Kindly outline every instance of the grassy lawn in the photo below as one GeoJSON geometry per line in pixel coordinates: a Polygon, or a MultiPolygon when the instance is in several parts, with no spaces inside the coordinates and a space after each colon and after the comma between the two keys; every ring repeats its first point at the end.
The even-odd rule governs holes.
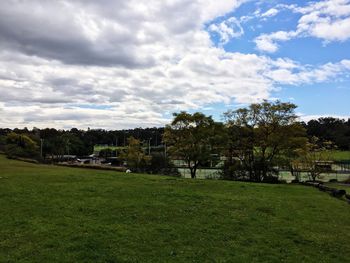
{"type": "Polygon", "coordinates": [[[349,195],[350,193],[350,184],[334,183],[327,183],[324,185],[328,185],[327,186],[342,190],[345,190],[349,195]]]}
{"type": "Polygon", "coordinates": [[[283,262],[350,262],[350,205],[344,201],[338,200],[314,188],[294,185],[274,185],[205,180],[195,180],[146,175],[127,174],[115,172],[51,166],[44,166],[9,160],[0,155],[0,262],[283,262]]]}
{"type": "Polygon", "coordinates": [[[332,159],[336,161],[350,161],[350,151],[332,151],[331,156],[332,159]]]}
{"type": "Polygon", "coordinates": [[[109,146],[95,145],[94,148],[94,152],[103,150],[104,149],[117,150],[117,149],[121,150],[125,148],[126,147],[120,146],[109,146]]]}

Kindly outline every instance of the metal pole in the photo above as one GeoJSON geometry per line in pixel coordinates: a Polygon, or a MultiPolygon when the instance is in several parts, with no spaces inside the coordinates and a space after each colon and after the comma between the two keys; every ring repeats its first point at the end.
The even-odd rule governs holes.
{"type": "Polygon", "coordinates": [[[40,139],[41,144],[40,149],[40,155],[42,159],[43,157],[43,139],[40,139]]]}
{"type": "Polygon", "coordinates": [[[151,138],[149,138],[149,143],[148,147],[149,145],[148,149],[149,147],[148,151],[149,149],[148,155],[150,155],[150,151],[151,147],[150,149],[151,145],[150,147],[151,138]]]}
{"type": "Polygon", "coordinates": [[[155,146],[158,146],[158,137],[157,136],[158,134],[156,129],[155,134],[155,140],[156,138],[155,146]]]}

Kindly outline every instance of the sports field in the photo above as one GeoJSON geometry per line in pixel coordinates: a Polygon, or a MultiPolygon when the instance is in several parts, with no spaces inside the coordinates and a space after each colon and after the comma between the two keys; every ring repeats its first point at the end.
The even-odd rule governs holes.
{"type": "Polygon", "coordinates": [[[337,161],[349,161],[350,163],[350,151],[340,151],[335,150],[331,152],[331,156],[330,154],[332,160],[337,161]]]}

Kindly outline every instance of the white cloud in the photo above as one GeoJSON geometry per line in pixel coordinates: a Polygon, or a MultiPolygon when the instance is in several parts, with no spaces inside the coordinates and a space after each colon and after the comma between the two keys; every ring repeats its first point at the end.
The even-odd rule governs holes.
{"type": "Polygon", "coordinates": [[[254,40],[256,44],[257,49],[263,51],[272,53],[278,51],[278,46],[277,42],[286,41],[298,37],[315,37],[324,40],[325,43],[333,41],[347,41],[350,37],[350,0],[324,0],[326,1],[312,2],[304,7],[301,7],[294,5],[287,6],[283,4],[283,9],[289,9],[296,13],[300,13],[301,15],[295,30],[289,31],[280,31],[268,34],[263,34],[259,36],[254,40]]]}
{"type": "Polygon", "coordinates": [[[231,39],[241,37],[244,33],[244,31],[238,20],[234,17],[230,17],[230,18],[226,20],[219,23],[214,23],[209,26],[208,29],[212,32],[219,34],[221,44],[227,44],[231,39]]]}
{"type": "Polygon", "coordinates": [[[349,63],[350,65],[350,60],[343,60],[337,63],[327,63],[323,65],[316,67],[307,67],[300,65],[296,64],[289,60],[285,61],[281,59],[276,62],[272,62],[271,64],[276,66],[276,68],[272,68],[268,73],[267,71],[267,76],[277,83],[284,84],[297,85],[305,83],[318,83],[325,82],[329,80],[339,76],[350,70],[349,63]]]}
{"type": "MultiPolygon", "coordinates": [[[[36,1],[7,1],[3,3],[0,12],[0,122],[2,127],[19,127],[28,126],[66,128],[76,126],[80,128],[103,128],[112,129],[129,127],[162,125],[169,121],[164,113],[193,109],[200,109],[212,103],[250,103],[269,98],[271,91],[281,83],[302,83],[329,79],[350,68],[350,61],[343,61],[333,65],[326,65],[314,68],[304,67],[293,61],[286,59],[273,60],[265,56],[228,52],[212,43],[209,33],[204,29],[215,18],[224,15],[240,5],[243,1],[176,0],[158,1],[116,1],[112,0],[94,1],[36,1]]],[[[237,32],[229,30],[230,23],[221,31],[228,39],[234,37],[237,32]]],[[[274,40],[281,40],[286,38],[283,33],[274,35],[274,40]]],[[[233,24],[238,22],[232,19],[233,24]]]]}
{"type": "Polygon", "coordinates": [[[287,41],[296,36],[298,33],[293,31],[287,32],[283,31],[280,31],[269,34],[263,34],[258,37],[254,40],[256,44],[257,49],[263,51],[267,52],[272,53],[276,52],[278,50],[278,46],[277,42],[283,41],[287,41]]]}
{"type": "Polygon", "coordinates": [[[347,120],[350,119],[350,115],[339,115],[332,113],[327,114],[311,115],[307,115],[302,113],[298,113],[299,119],[302,121],[307,122],[311,120],[316,120],[320,118],[325,118],[329,117],[341,119],[347,120]]]}
{"type": "Polygon", "coordinates": [[[324,18],[318,17],[312,22],[303,22],[298,25],[299,30],[304,29],[308,35],[322,39],[328,42],[333,41],[347,41],[350,37],[350,17],[343,19],[338,19],[324,18]]]}
{"type": "Polygon", "coordinates": [[[272,8],[268,10],[264,13],[260,15],[262,16],[260,17],[272,17],[278,14],[279,12],[280,11],[275,8],[272,8]]]}

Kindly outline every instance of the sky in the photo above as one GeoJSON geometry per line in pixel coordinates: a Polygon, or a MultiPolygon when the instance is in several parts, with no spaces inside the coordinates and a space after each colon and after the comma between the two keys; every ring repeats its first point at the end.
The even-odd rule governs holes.
{"type": "Polygon", "coordinates": [[[0,127],[28,127],[69,129],[75,127],[82,129],[92,128],[115,129],[162,126],[170,122],[173,112],[186,111],[192,112],[200,111],[220,121],[223,112],[265,100],[291,102],[299,106],[296,111],[302,120],[328,116],[350,118],[350,0],[298,1],[267,0],[263,1],[237,0],[98,0],[51,1],[29,0],[8,0],[1,3],[0,14],[0,127]]]}

